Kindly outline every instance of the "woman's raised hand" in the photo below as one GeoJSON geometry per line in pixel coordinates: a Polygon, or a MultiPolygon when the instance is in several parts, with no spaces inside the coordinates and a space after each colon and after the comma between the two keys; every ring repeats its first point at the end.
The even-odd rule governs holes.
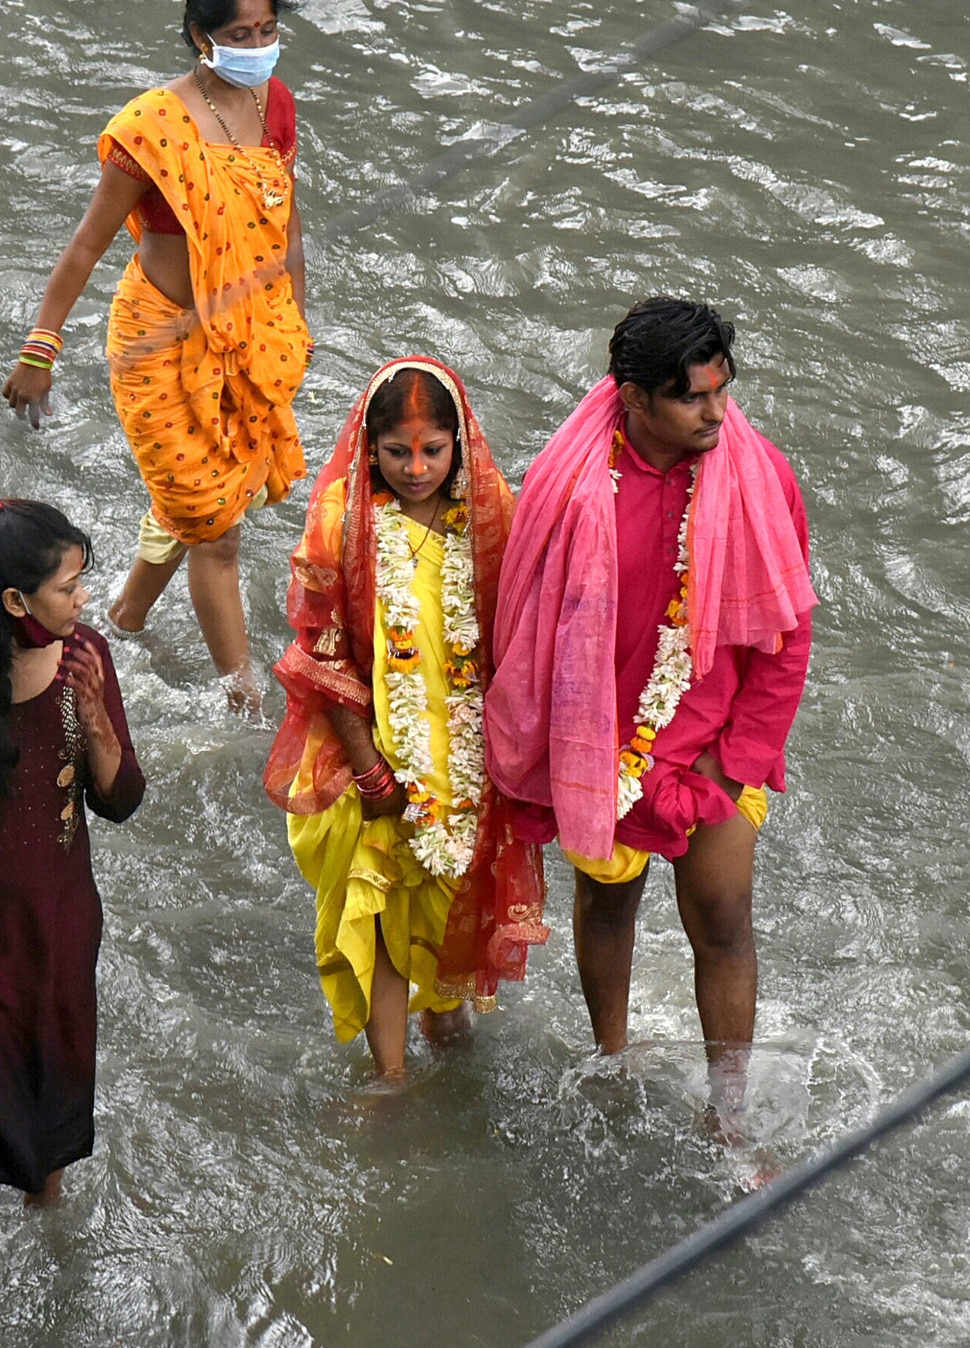
{"type": "Polygon", "coordinates": [[[104,702],[105,677],[103,664],[99,653],[92,643],[86,640],[74,638],[65,643],[60,669],[60,678],[75,691],[79,719],[87,732],[94,730],[103,718],[108,720],[104,702]]]}
{"type": "Polygon", "coordinates": [[[28,420],[35,429],[39,429],[41,422],[41,413],[49,416],[51,412],[50,393],[52,382],[51,371],[39,367],[18,362],[2,389],[2,395],[19,418],[28,420]]]}
{"type": "Polygon", "coordinates": [[[122,759],[122,751],[104,701],[105,687],[104,667],[99,653],[94,645],[87,640],[76,638],[65,644],[58,677],[75,692],[77,713],[87,739],[88,759],[95,785],[103,798],[110,797],[122,759]]]}

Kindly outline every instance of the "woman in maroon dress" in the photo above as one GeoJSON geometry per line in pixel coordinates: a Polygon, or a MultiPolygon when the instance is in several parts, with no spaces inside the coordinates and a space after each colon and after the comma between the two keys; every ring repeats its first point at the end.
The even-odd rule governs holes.
{"type": "Polygon", "coordinates": [[[92,873],[84,801],[100,816],[119,822],[131,815],[143,796],[144,780],[133,750],[107,642],[77,620],[88,598],[81,579],[92,558],[89,538],[52,507],[30,500],[0,500],[0,999],[0,1181],[25,1191],[25,1207],[56,1200],[65,1166],[92,1152],[96,1025],[95,971],[102,926],[101,902],[92,873]]]}

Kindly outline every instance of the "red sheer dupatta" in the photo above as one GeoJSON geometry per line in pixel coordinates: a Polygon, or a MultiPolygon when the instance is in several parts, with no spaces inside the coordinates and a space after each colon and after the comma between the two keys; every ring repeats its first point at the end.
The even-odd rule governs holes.
{"type": "MultiPolygon", "coordinates": [[[[430,357],[412,357],[391,362],[378,371],[351,411],[332,454],[313,487],[303,538],[292,556],[287,618],[298,634],[274,670],[287,692],[287,712],[271,751],[263,782],[271,799],[285,811],[308,815],[327,809],[349,786],[353,775],[326,710],[333,701],[371,720],[376,543],[366,428],[367,408],[376,390],[400,370],[417,369],[431,373],[450,392],[458,413],[462,463],[453,492],[463,496],[468,506],[476,608],[481,637],[476,657],[485,691],[492,666],[492,638],[500,566],[511,523],[512,500],[456,373],[430,357]],[[341,492],[328,490],[341,481],[347,483],[341,506],[341,492]],[[292,792],[302,767],[303,789],[292,792]]],[[[494,997],[499,980],[524,977],[528,944],[544,943],[549,930],[541,924],[544,893],[540,850],[513,837],[511,805],[485,779],[472,864],[459,881],[439,959],[438,978],[443,994],[475,1000],[482,1008],[494,997]]]]}

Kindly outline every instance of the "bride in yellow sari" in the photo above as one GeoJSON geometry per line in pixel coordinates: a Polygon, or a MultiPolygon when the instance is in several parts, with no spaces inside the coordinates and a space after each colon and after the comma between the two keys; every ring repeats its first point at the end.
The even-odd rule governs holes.
{"type": "Polygon", "coordinates": [[[464,1001],[483,1011],[493,1008],[499,980],[523,978],[528,944],[545,942],[541,852],[513,837],[508,803],[498,795],[485,773],[481,710],[490,672],[491,638],[499,567],[511,517],[512,497],[494,463],[458,376],[429,357],[393,361],[378,371],[355,406],[312,494],[303,539],[293,555],[288,614],[298,636],[275,669],[288,694],[287,711],[264,777],[270,797],[288,812],[289,838],[299,867],[316,892],[316,960],[340,1041],[365,1031],[380,1076],[404,1073],[408,1012],[422,1012],[427,1036],[439,1043],[465,1027],[464,1001]]]}

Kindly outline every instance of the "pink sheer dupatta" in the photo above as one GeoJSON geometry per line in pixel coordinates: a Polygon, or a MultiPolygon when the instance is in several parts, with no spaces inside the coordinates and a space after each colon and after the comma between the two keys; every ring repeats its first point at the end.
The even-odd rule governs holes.
{"type": "Polygon", "coordinates": [[[493,649],[497,666],[485,703],[487,770],[501,791],[519,801],[553,811],[562,846],[591,858],[611,856],[616,808],[617,743],[614,668],[617,573],[615,517],[608,459],[613,433],[623,413],[615,382],[610,376],[596,385],[546,445],[526,474],[501,572],[493,649]]]}
{"type": "Polygon", "coordinates": [[[691,560],[688,605],[696,677],[702,677],[711,668],[715,645],[742,645],[773,654],[781,648],[783,634],[796,628],[799,617],[817,602],[779,479],[762,447],[763,440],[730,398],[718,446],[702,459],[695,500],[688,522],[688,554],[691,560]]]}

